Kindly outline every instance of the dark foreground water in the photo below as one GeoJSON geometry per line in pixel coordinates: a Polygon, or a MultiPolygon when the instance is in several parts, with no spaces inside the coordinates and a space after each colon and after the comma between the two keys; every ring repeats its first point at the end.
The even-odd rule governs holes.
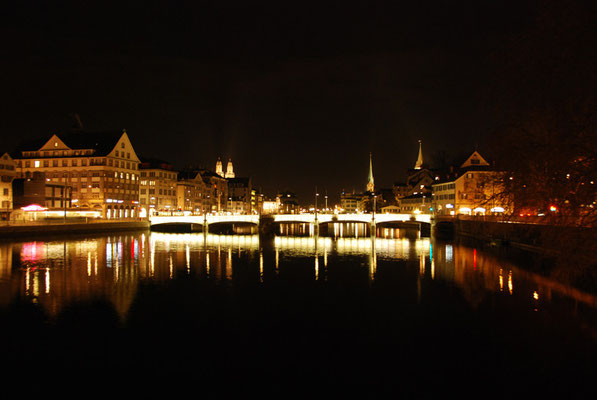
{"type": "Polygon", "coordinates": [[[267,240],[251,235],[174,234],[141,232],[102,236],[0,243],[0,306],[2,385],[6,394],[14,387],[21,394],[76,396],[166,395],[170,397],[217,398],[265,397],[270,398],[441,398],[455,395],[459,398],[589,398],[596,393],[597,297],[561,284],[479,249],[425,238],[346,238],[278,237],[267,240]]]}

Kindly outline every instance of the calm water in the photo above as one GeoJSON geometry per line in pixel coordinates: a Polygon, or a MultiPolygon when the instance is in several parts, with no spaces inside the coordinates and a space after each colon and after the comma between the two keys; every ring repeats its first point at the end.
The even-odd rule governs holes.
{"type": "Polygon", "coordinates": [[[175,234],[142,232],[48,240],[30,240],[0,243],[0,295],[3,361],[10,370],[5,383],[47,380],[46,389],[85,383],[86,390],[122,390],[122,385],[135,392],[167,389],[173,395],[177,389],[192,387],[197,397],[228,398],[251,393],[279,397],[333,397],[355,394],[369,398],[403,395],[417,398],[451,393],[481,398],[555,395],[584,396],[594,392],[597,326],[597,297],[558,283],[480,249],[423,238],[407,238],[396,230],[385,230],[375,240],[351,231],[351,237],[280,236],[265,240],[256,235],[175,234]]]}

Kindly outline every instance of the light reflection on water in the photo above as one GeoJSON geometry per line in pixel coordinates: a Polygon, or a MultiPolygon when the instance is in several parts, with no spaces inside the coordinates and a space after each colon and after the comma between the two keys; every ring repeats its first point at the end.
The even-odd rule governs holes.
{"type": "Polygon", "coordinates": [[[451,244],[435,243],[430,239],[350,237],[339,238],[279,236],[264,242],[256,235],[175,234],[156,232],[60,241],[35,241],[6,243],[0,244],[0,284],[3,288],[2,305],[9,305],[14,298],[28,298],[43,305],[53,315],[67,303],[97,297],[107,297],[123,317],[135,296],[138,284],[144,280],[167,281],[182,275],[194,275],[200,278],[234,282],[235,268],[241,266],[255,270],[257,280],[274,279],[287,262],[312,258],[312,280],[328,280],[327,268],[332,264],[336,266],[356,260],[367,273],[367,279],[371,282],[384,277],[379,268],[415,268],[421,279],[441,279],[460,289],[472,306],[479,304],[490,294],[518,296],[521,305],[538,311],[556,299],[597,308],[596,297],[523,270],[480,250],[451,244]]]}

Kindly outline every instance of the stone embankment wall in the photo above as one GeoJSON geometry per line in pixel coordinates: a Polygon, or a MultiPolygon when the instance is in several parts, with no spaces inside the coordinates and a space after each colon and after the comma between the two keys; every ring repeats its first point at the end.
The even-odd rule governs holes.
{"type": "Polygon", "coordinates": [[[590,251],[596,244],[597,228],[585,228],[527,223],[511,222],[501,222],[466,219],[454,219],[450,220],[435,221],[433,230],[435,235],[442,238],[454,238],[461,236],[475,238],[484,242],[505,246],[512,246],[531,251],[543,252],[590,251]]]}
{"type": "Polygon", "coordinates": [[[0,226],[0,238],[10,238],[36,236],[48,236],[62,234],[95,233],[149,229],[149,224],[147,220],[138,220],[136,221],[112,221],[67,223],[31,224],[9,225],[0,226]]]}

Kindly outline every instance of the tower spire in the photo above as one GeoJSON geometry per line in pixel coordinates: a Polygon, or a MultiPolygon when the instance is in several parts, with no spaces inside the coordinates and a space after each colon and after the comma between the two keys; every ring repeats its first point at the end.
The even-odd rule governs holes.
{"type": "Polygon", "coordinates": [[[422,142],[423,141],[419,140],[419,149],[418,156],[414,169],[421,169],[423,164],[422,146],[422,142]]]}
{"type": "Polygon", "coordinates": [[[220,158],[218,157],[216,164],[216,174],[220,175],[220,176],[224,177],[224,175],[222,163],[220,158]]]}
{"type": "Polygon", "coordinates": [[[225,176],[227,178],[234,178],[235,176],[235,174],[233,170],[233,165],[231,159],[229,159],[225,176]]]}
{"type": "Polygon", "coordinates": [[[372,154],[370,151],[370,163],[368,179],[367,187],[367,191],[370,192],[374,192],[374,180],[373,176],[372,159],[372,154]]]}

